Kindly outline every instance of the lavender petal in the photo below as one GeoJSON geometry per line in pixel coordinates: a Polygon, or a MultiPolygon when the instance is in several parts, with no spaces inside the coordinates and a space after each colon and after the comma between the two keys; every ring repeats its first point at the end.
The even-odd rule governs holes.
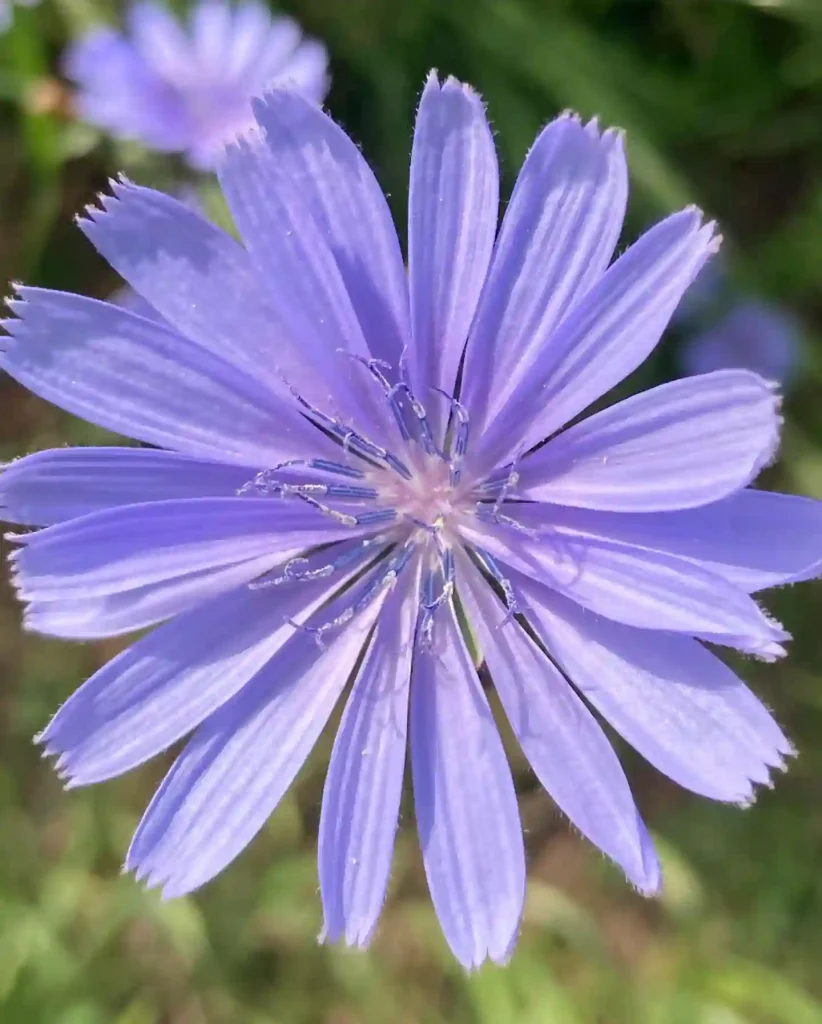
{"type": "Polygon", "coordinates": [[[500,625],[505,614],[502,604],[477,570],[463,554],[460,558],[460,578],[464,582],[463,595],[473,628],[507,717],[524,752],[542,785],[581,832],[623,868],[629,880],[642,892],[649,895],[659,891],[660,868],[651,840],[640,818],[627,781],[613,749],[592,715],[548,658],[516,622],[500,625]]]}
{"type": "Polygon", "coordinates": [[[778,399],[764,379],[743,370],[729,370],[663,384],[617,404],[574,425],[520,463],[517,493],[521,497],[564,505],[621,512],[653,512],[694,507],[722,499],[750,483],[773,456],[779,439],[778,399]]]}
{"type": "Polygon", "coordinates": [[[556,657],[576,687],[617,730],[657,768],[682,786],[713,799],[744,804],[753,799],[753,783],[769,785],[769,769],[784,767],[784,757],[792,753],[792,748],[765,707],[725,664],[692,638],[664,632],[637,630],[600,617],[527,579],[516,579],[528,603],[528,615],[552,655],[556,657]]]}
{"type": "Polygon", "coordinates": [[[409,686],[417,604],[418,572],[401,580],[386,600],[369,652],[357,676],[336,737],[324,789],[319,832],[319,874],[324,910],[323,938],[333,942],[343,937],[348,945],[366,946],[373,935],[388,885],[405,765],[409,686]]]}
{"type": "Polygon", "coordinates": [[[411,729],[413,784],[417,820],[428,884],[440,924],[453,953],[466,969],[478,968],[487,957],[500,964],[508,960],[518,932],[524,901],[525,869],[522,833],[513,783],[497,728],[451,606],[446,604],[439,613],[433,651],[419,653],[414,663],[411,694],[411,729]]]}
{"type": "MultiPolygon", "coordinates": [[[[412,152],[409,200],[409,273],[414,345],[408,376],[416,393],[424,397],[432,386],[453,393],[461,357],[491,259],[497,227],[499,191],[499,174],[493,137],[479,95],[450,77],[441,85],[433,72],[426,82],[418,112],[412,152]]],[[[445,421],[444,408],[436,402],[431,406],[435,435],[445,421]]]]}
{"type": "Polygon", "coordinates": [[[18,318],[4,321],[8,336],[0,338],[0,366],[22,384],[49,401],[90,422],[144,442],[200,456],[259,468],[306,455],[334,457],[338,449],[300,416],[291,416],[257,380],[175,333],[116,306],[75,295],[23,287],[9,305],[18,318]]]}
{"type": "Polygon", "coordinates": [[[378,599],[321,651],[310,634],[300,631],[245,688],[200,726],[160,786],[136,831],[125,865],[149,885],[161,887],[165,898],[183,895],[203,885],[225,868],[254,838],[293,781],[325,725],[359,657],[382,604],[378,599]]]}

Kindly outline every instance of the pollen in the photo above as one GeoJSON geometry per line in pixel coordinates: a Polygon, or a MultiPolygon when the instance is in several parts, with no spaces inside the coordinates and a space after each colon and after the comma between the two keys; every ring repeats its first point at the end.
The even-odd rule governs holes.
{"type": "Polygon", "coordinates": [[[406,480],[394,473],[381,472],[379,482],[374,482],[381,502],[395,509],[399,516],[437,530],[444,529],[464,499],[461,488],[453,486],[449,464],[439,457],[420,452],[411,465],[411,478],[406,480]]]}

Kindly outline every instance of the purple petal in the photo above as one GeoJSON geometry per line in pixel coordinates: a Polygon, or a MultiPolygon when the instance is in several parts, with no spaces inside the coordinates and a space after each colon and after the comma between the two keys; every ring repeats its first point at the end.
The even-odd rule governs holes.
{"type": "Polygon", "coordinates": [[[289,342],[264,299],[263,288],[244,249],[232,237],[206,220],[190,204],[153,190],[123,182],[112,182],[113,195],[101,197],[103,209],[89,207],[79,225],[101,254],[174,330],[280,393],[284,392],[283,375],[300,388],[306,375],[303,354],[289,342]]]}
{"type": "Polygon", "coordinates": [[[255,117],[276,160],[276,188],[281,203],[302,207],[312,217],[333,257],[372,355],[397,365],[410,333],[406,276],[397,233],[384,195],[369,165],[347,134],[317,107],[295,92],[280,90],[253,102],[255,117]]]}
{"type": "Polygon", "coordinates": [[[367,946],[373,934],[384,900],[390,872],[405,767],[409,685],[415,623],[418,612],[416,596],[418,581],[416,572],[399,583],[385,603],[372,644],[353,687],[335,741],[325,785],[319,831],[319,873],[324,909],[324,938],[334,942],[344,935],[347,945],[367,946]]]}
{"type": "Polygon", "coordinates": [[[656,346],[681,295],[717,246],[713,223],[702,226],[700,211],[688,209],[672,216],[653,227],[622,255],[578,302],[542,349],[504,408],[490,425],[476,458],[477,467],[498,464],[516,450],[526,450],[554,433],[639,366],[656,346]]]}
{"type": "Polygon", "coordinates": [[[199,0],[190,11],[190,46],[193,60],[200,68],[203,76],[225,77],[227,69],[225,62],[227,47],[232,41],[234,26],[234,14],[231,6],[223,0],[199,0]]]}
{"type": "Polygon", "coordinates": [[[149,627],[181,614],[215,596],[222,594],[265,575],[276,566],[304,553],[302,547],[173,577],[141,586],[130,587],[126,582],[119,591],[97,597],[34,601],[26,610],[24,622],[27,629],[34,632],[71,640],[87,640],[120,635],[149,627]]]}
{"type": "MultiPolygon", "coordinates": [[[[356,176],[364,174],[362,161],[351,170],[335,158],[325,157],[332,140],[340,149],[338,130],[325,116],[295,94],[275,91],[256,105],[256,115],[264,124],[225,149],[219,168],[223,191],[261,280],[268,282],[266,298],[286,336],[300,350],[306,364],[325,376],[326,390],[309,393],[304,396],[365,433],[378,445],[397,432],[384,395],[366,369],[350,357],[369,358],[371,354],[357,313],[365,308],[377,310],[378,324],[390,324],[394,310],[386,296],[368,290],[373,257],[365,262],[359,246],[366,232],[355,235],[357,247],[347,250],[335,233],[347,231],[348,219],[357,210],[364,219],[377,254],[384,259],[392,246],[386,238],[369,232],[383,221],[379,213],[366,214],[365,201],[372,191],[356,176]],[[319,212],[336,192],[335,177],[352,190],[353,197],[334,218],[323,223],[319,212]],[[299,134],[290,124],[292,114],[298,122],[299,134]],[[328,407],[330,393],[340,410],[328,407]],[[363,269],[358,270],[357,260],[363,261],[363,269]],[[309,169],[296,173],[301,164],[309,169]]],[[[392,258],[387,264],[390,280],[394,275],[392,258]]],[[[387,338],[396,339],[393,329],[387,338]]]]}
{"type": "Polygon", "coordinates": [[[20,288],[21,299],[8,302],[19,318],[4,321],[9,337],[0,337],[0,366],[33,392],[74,414],[103,427],[155,445],[260,468],[305,455],[335,457],[338,448],[252,378],[179,335],[120,308],[80,296],[31,288],[20,288]]]}
{"type": "Polygon", "coordinates": [[[173,330],[170,324],[158,313],[156,309],[152,306],[128,285],[124,285],[107,296],[107,302],[127,310],[145,319],[159,322],[166,330],[173,330]]]}
{"type": "Polygon", "coordinates": [[[505,613],[499,600],[466,555],[461,555],[459,568],[461,585],[460,591],[496,689],[515,734],[539,780],[557,804],[586,837],[622,867],[630,881],[643,893],[654,894],[660,886],[660,868],[651,840],[641,820],[619,761],[599,725],[553,664],[514,620],[501,626],[505,613]]]}
{"type": "Polygon", "coordinates": [[[113,507],[180,498],[219,496],[232,496],[249,481],[250,471],[243,467],[207,461],[157,449],[117,447],[101,448],[88,447],[56,449],[38,452],[11,463],[0,474],[0,511],[5,521],[25,525],[46,526],[113,507]]]}
{"type": "MultiPolygon", "coordinates": [[[[223,43],[222,56],[224,72],[228,77],[250,83],[259,81],[266,85],[301,41],[300,27],[291,18],[281,17],[272,20],[271,13],[266,5],[251,0],[239,4],[235,8],[227,55],[225,39],[223,43]]],[[[263,89],[253,89],[250,93],[258,93],[263,89]]]]}
{"type": "Polygon", "coordinates": [[[560,504],[623,512],[650,512],[694,507],[716,501],[749,484],[775,452],[779,434],[778,399],[764,379],[745,371],[729,370],[661,385],[619,403],[574,425],[522,462],[517,496],[560,504]]]}
{"type": "MultiPolygon", "coordinates": [[[[151,886],[162,886],[164,898],[179,896],[198,888],[219,873],[246,847],[272,813],[306,759],[328,719],[358,659],[384,599],[383,594],[321,651],[310,634],[300,631],[238,695],[208,718],[195,734],[166,777],[142,819],[128,853],[126,866],[151,886]]],[[[340,607],[339,601],[322,614],[331,618],[340,607]]]]}
{"type": "Polygon", "coordinates": [[[328,70],[328,53],[324,45],[313,39],[305,39],[288,60],[277,72],[277,85],[296,90],[304,97],[315,104],[320,104],[328,92],[330,81],[328,70]]]}
{"type": "Polygon", "coordinates": [[[358,531],[334,521],[304,503],[268,498],[235,497],[174,500],[110,509],[15,538],[22,546],[12,554],[20,596],[27,601],[71,601],[104,596],[201,571],[268,556],[274,561],[281,553],[357,536],[358,531]]]}
{"type": "Polygon", "coordinates": [[[479,967],[487,957],[500,964],[508,960],[518,933],[524,899],[525,869],[522,833],[513,783],[497,728],[450,604],[438,611],[432,651],[419,651],[414,662],[411,696],[411,724],[413,784],[417,820],[429,888],[443,932],[455,956],[468,970],[479,967]]]}
{"type": "MultiPolygon", "coordinates": [[[[49,754],[59,754],[58,769],[71,786],[87,785],[117,776],[150,759],[193,730],[211,713],[232,698],[295,633],[287,619],[304,620],[363,564],[365,555],[351,563],[347,576],[257,590],[245,587],[209,600],[143,638],[104,666],[71,696],[38,739],[49,754]]],[[[328,551],[313,557],[314,568],[329,563],[328,551]]]]}
{"type": "Polygon", "coordinates": [[[628,625],[693,634],[713,633],[721,644],[727,638],[746,637],[753,643],[765,646],[788,636],[767,618],[748,595],[721,577],[692,562],[672,555],[592,536],[576,530],[552,525],[535,538],[506,527],[485,524],[464,526],[461,531],[466,540],[488,551],[497,560],[558,591],[592,611],[628,625]]]}
{"type": "Polygon", "coordinates": [[[580,691],[622,736],[662,772],[688,789],[714,799],[745,804],[753,800],[753,783],[769,784],[769,767],[783,767],[783,756],[792,753],[791,747],[765,707],[728,667],[695,640],[676,634],[632,629],[590,613],[552,591],[517,576],[516,585],[528,603],[527,613],[548,648],[580,691]]]}
{"type": "Polygon", "coordinates": [[[179,85],[185,82],[187,70],[191,67],[193,54],[190,41],[181,24],[166,5],[147,0],[136,0],[128,9],[128,29],[137,50],[160,78],[179,85]]]}
{"type": "MultiPolygon", "coordinates": [[[[408,371],[413,389],[424,399],[432,386],[453,393],[461,357],[491,259],[497,225],[499,191],[498,168],[494,142],[480,97],[470,88],[449,77],[441,87],[434,72],[428,78],[419,107],[412,151],[409,202],[409,285],[411,294],[414,348],[408,371]]],[[[444,422],[444,407],[434,397],[429,404],[436,423],[444,422]]]]}
{"type": "Polygon", "coordinates": [[[463,396],[478,427],[494,417],[512,393],[534,372],[533,365],[545,363],[545,350],[553,347],[552,335],[583,295],[604,273],[612,257],[622,226],[628,190],[627,171],[621,134],[611,131],[600,134],[595,121],[585,127],[575,118],[564,114],[546,127],[536,141],[521,170],[505,216],[489,276],[467,350],[463,396]]]}
{"type": "Polygon", "coordinates": [[[822,502],[808,498],[749,489],[745,489],[718,502],[698,508],[665,513],[613,513],[562,507],[540,503],[517,506],[517,518],[530,529],[558,527],[577,530],[588,535],[662,552],[698,562],[706,569],[723,577],[735,586],[749,593],[822,574],[822,502]]]}

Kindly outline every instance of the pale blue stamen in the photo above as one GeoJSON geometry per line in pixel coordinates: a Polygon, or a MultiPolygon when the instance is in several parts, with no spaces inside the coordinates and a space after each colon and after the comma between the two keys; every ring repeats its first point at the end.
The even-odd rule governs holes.
{"type": "Polygon", "coordinates": [[[305,582],[328,577],[358,559],[366,548],[386,542],[386,537],[381,535],[363,540],[349,551],[326,564],[311,570],[299,569],[298,567],[310,564],[306,557],[296,557],[287,562],[279,575],[273,576],[267,575],[249,584],[250,589],[260,589],[279,586],[286,583],[305,582]]]}
{"type": "Polygon", "coordinates": [[[435,537],[440,556],[439,571],[429,571],[423,581],[418,628],[423,647],[430,649],[433,642],[433,629],[437,610],[452,597],[455,585],[455,563],[452,549],[442,541],[441,537],[438,533],[435,537]],[[438,575],[442,580],[442,585],[437,593],[436,586],[438,575]]]}
{"type": "Polygon", "coordinates": [[[412,478],[411,472],[398,458],[349,427],[342,424],[337,420],[329,416],[307,401],[286,378],[282,378],[292,395],[305,410],[311,420],[317,426],[327,431],[340,441],[344,450],[366,458],[384,462],[407,480],[412,478]]]}
{"type": "Polygon", "coordinates": [[[482,566],[499,586],[502,591],[507,610],[505,617],[498,624],[498,628],[511,621],[519,611],[519,607],[513,587],[494,559],[485,549],[475,548],[474,551],[482,566]]]}
{"type": "Polygon", "coordinates": [[[450,468],[451,484],[454,488],[459,484],[461,477],[461,464],[467,451],[469,435],[470,422],[468,412],[460,402],[446,391],[437,387],[432,387],[431,390],[445,397],[450,404],[450,410],[453,421],[453,432],[450,445],[448,462],[450,468]]]}
{"type": "Polygon", "coordinates": [[[297,629],[313,634],[319,647],[324,648],[324,635],[344,625],[369,606],[382,590],[392,586],[413,555],[416,546],[413,540],[409,540],[394,557],[389,560],[385,568],[367,585],[358,598],[333,619],[319,626],[311,626],[299,623],[289,618],[288,622],[297,629]]]}

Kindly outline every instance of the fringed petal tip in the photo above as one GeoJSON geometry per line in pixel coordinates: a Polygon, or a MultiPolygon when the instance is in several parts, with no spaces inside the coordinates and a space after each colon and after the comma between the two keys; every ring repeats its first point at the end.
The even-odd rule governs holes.
{"type": "Polygon", "coordinates": [[[583,126],[587,135],[596,142],[601,143],[605,148],[619,151],[620,154],[624,154],[626,133],[623,128],[612,126],[602,129],[598,117],[594,117],[583,126]]]}
{"type": "Polygon", "coordinates": [[[45,729],[33,737],[33,742],[41,748],[41,758],[52,760],[52,769],[63,785],[64,790],[76,789],[88,784],[74,777],[71,766],[71,752],[62,748],[59,744],[52,739],[49,733],[52,722],[45,729]]]}
{"type": "Polygon", "coordinates": [[[3,306],[13,315],[11,318],[4,318],[0,319],[0,326],[9,336],[13,335],[16,325],[18,325],[22,314],[21,311],[26,301],[24,297],[26,289],[22,282],[14,281],[9,282],[9,294],[4,297],[2,301],[3,306]]]}
{"type": "Polygon", "coordinates": [[[120,870],[121,875],[131,875],[138,884],[146,890],[159,890],[159,897],[164,902],[187,895],[190,890],[178,881],[173,881],[173,873],[167,869],[162,871],[155,867],[149,862],[143,863],[134,861],[129,853],[120,870]]]}
{"type": "Polygon", "coordinates": [[[99,191],[95,195],[94,200],[86,205],[81,213],[76,214],[74,220],[81,231],[88,222],[97,223],[104,220],[106,216],[116,212],[117,205],[124,199],[129,192],[137,188],[136,184],[124,174],[120,173],[115,177],[109,178],[108,183],[110,192],[99,191]]]}
{"type": "MultiPolygon", "coordinates": [[[[449,75],[442,84],[438,82],[441,92],[459,92],[468,99],[485,107],[481,95],[472,85],[462,82],[453,75],[449,75]]],[[[432,71],[431,74],[436,82],[436,72],[432,71]]]]}
{"type": "Polygon", "coordinates": [[[681,220],[690,220],[693,231],[697,234],[702,244],[702,259],[695,268],[691,280],[695,279],[707,261],[719,251],[723,242],[723,237],[718,231],[718,223],[714,220],[705,220],[705,212],[695,204],[690,204],[671,216],[681,220]]]}
{"type": "Polygon", "coordinates": [[[324,920],[322,929],[317,937],[317,944],[324,945],[343,944],[349,949],[366,950],[371,944],[377,929],[377,923],[375,922],[365,927],[361,921],[352,918],[346,924],[345,928],[332,928],[328,921],[324,920]]]}
{"type": "Polygon", "coordinates": [[[639,842],[639,862],[634,870],[627,875],[628,880],[638,893],[647,898],[656,897],[661,893],[663,880],[661,864],[651,836],[638,813],[636,819],[639,842]]]}
{"type": "MultiPolygon", "coordinates": [[[[246,153],[264,144],[265,131],[256,119],[245,126],[221,146],[213,161],[213,168],[216,173],[221,174],[229,158],[242,159],[241,154],[246,153]]],[[[263,96],[255,101],[254,108],[256,118],[256,105],[262,105],[273,93],[285,91],[273,89],[267,91],[263,96]]]]}
{"type": "MultiPolygon", "coordinates": [[[[249,126],[252,130],[257,129],[265,134],[265,129],[261,121],[261,116],[265,116],[269,108],[276,105],[283,99],[287,98],[289,102],[297,101],[310,111],[314,111],[318,108],[312,103],[298,90],[286,84],[279,84],[275,82],[265,88],[261,95],[252,98],[250,102],[255,121],[249,126]]],[[[234,137],[238,140],[246,136],[246,132],[241,131],[234,137]]]]}
{"type": "Polygon", "coordinates": [[[22,553],[25,545],[30,540],[33,535],[31,531],[24,533],[17,533],[10,531],[2,535],[3,539],[9,544],[18,545],[14,549],[9,551],[7,555],[8,560],[12,565],[12,572],[16,571],[14,567],[22,553]]]}
{"type": "Polygon", "coordinates": [[[479,946],[474,950],[474,955],[470,958],[458,956],[458,960],[467,974],[472,974],[480,970],[489,962],[498,967],[506,967],[511,959],[519,937],[519,925],[508,942],[504,947],[498,949],[479,946]]]}
{"type": "MultiPolygon", "coordinates": [[[[727,801],[741,809],[746,810],[752,807],[756,802],[761,792],[774,789],[776,781],[775,777],[776,773],[783,773],[787,771],[789,766],[781,755],[773,751],[762,763],[761,771],[749,780],[749,788],[736,799],[727,801]]],[[[783,751],[785,757],[796,757],[796,751],[791,747],[789,751],[783,751]]]]}

